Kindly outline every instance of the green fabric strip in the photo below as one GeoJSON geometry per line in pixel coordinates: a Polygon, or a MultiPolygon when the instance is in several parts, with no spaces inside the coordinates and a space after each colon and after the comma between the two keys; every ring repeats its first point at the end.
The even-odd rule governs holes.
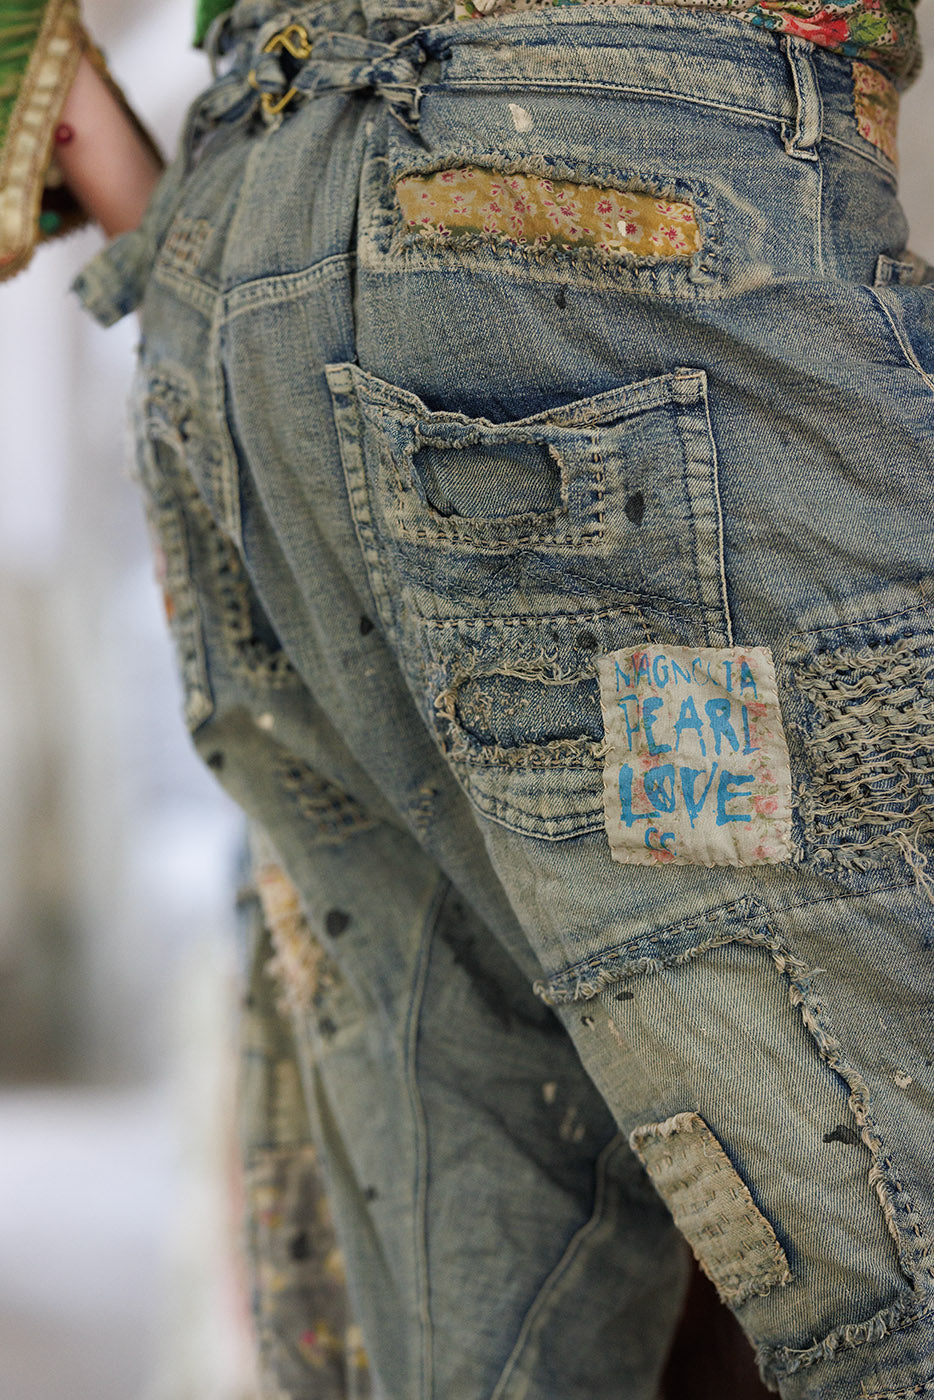
{"type": "Polygon", "coordinates": [[[232,8],[233,0],[197,0],[196,11],[195,44],[200,45],[203,41],[210,25],[217,16],[232,8]]]}
{"type": "Polygon", "coordinates": [[[5,142],[15,104],[32,51],[41,28],[47,0],[0,0],[0,149],[5,142]]]}

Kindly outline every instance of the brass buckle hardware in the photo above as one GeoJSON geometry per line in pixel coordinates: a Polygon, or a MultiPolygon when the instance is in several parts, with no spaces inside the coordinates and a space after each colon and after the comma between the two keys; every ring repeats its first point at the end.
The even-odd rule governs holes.
{"type": "MultiPolygon", "coordinates": [[[[312,43],[305,27],[297,23],[292,23],[283,30],[273,35],[263,47],[263,53],[274,52],[281,47],[293,58],[300,61],[308,59],[312,51],[312,43]]],[[[293,86],[278,98],[268,91],[262,91],[261,105],[264,115],[271,117],[277,115],[285,109],[297,94],[298,89],[293,86]]],[[[247,81],[255,90],[260,91],[255,68],[248,75],[247,81]]]]}

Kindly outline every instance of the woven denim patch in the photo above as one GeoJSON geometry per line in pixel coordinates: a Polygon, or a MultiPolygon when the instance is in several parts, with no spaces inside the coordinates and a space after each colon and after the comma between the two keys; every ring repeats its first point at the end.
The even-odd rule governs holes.
{"type": "Polygon", "coordinates": [[[595,248],[608,253],[642,258],[689,259],[702,245],[693,207],[687,202],[669,200],[645,193],[552,179],[529,173],[505,173],[472,164],[402,177],[395,190],[407,226],[414,231],[452,239],[499,235],[516,244],[534,247],[595,248]]]}
{"type": "Polygon", "coordinates": [[[774,1286],[792,1281],[787,1258],[770,1224],[757,1208],[748,1189],[707,1124],[697,1113],[685,1112],[661,1122],[640,1126],[630,1136],[630,1143],[671,1212],[676,1225],[689,1242],[701,1266],[727,1304],[737,1306],[755,1294],[765,1294],[774,1286]]]}
{"type": "Polygon", "coordinates": [[[598,663],[607,748],[604,772],[605,820],[613,858],[623,863],[662,863],[743,866],[781,861],[791,855],[791,789],[789,759],[778,699],[774,666],[767,648],[697,648],[650,646],[608,654],[598,663]]]}

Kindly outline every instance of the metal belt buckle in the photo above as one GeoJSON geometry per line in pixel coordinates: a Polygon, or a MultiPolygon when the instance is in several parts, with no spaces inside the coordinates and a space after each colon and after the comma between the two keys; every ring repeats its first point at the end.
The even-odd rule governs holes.
{"type": "MultiPolygon", "coordinates": [[[[304,61],[310,57],[312,50],[312,43],[305,27],[297,23],[292,23],[269,39],[263,48],[263,53],[271,53],[281,48],[294,59],[304,61]]],[[[248,82],[255,89],[261,92],[261,106],[264,114],[269,117],[277,115],[285,109],[297,94],[297,88],[292,86],[281,96],[277,98],[271,93],[260,89],[255,68],[248,75],[248,82]]]]}

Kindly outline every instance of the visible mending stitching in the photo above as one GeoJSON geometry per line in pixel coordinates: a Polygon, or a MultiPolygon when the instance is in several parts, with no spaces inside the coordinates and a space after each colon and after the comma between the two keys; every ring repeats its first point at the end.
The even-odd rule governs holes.
{"type": "Polygon", "coordinates": [[[316,842],[323,844],[342,842],[350,833],[372,828],[375,824],[354,797],[344,792],[341,788],[320,775],[294,756],[286,753],[277,762],[278,775],[284,789],[294,799],[303,818],[313,826],[316,842]]]}
{"type": "Polygon", "coordinates": [[[275,865],[265,865],[256,872],[256,884],[274,952],[266,967],[266,972],[279,983],[282,993],[276,1007],[283,1014],[300,1014],[311,1010],[327,990],[339,982],[339,973],[336,965],[312,933],[295,887],[281,868],[275,865]]]}
{"type": "MultiPolygon", "coordinates": [[[[934,1308],[921,1304],[915,1299],[901,1297],[893,1304],[863,1322],[846,1324],[832,1332],[810,1347],[802,1350],[764,1345],[757,1348],[757,1359],[766,1374],[777,1378],[787,1376],[823,1361],[832,1360],[838,1351],[852,1349],[876,1342],[934,1316],[934,1308]]],[[[891,1400],[891,1390],[866,1396],[864,1400],[891,1400]]],[[[908,1396],[921,1392],[915,1388],[895,1394],[908,1396]]]]}
{"type": "MultiPolygon", "coordinates": [[[[769,925],[757,902],[743,898],[732,905],[709,913],[705,921],[722,925],[710,938],[676,955],[639,958],[622,966],[619,958],[613,966],[605,953],[602,959],[593,958],[548,983],[536,982],[533,989],[549,1005],[593,997],[619,981],[688,962],[717,946],[733,942],[769,950],[777,969],[788,980],[791,1005],[797,1008],[822,1060],[843,1080],[849,1090],[848,1104],[872,1159],[868,1180],[879,1200],[887,1227],[895,1242],[902,1272],[916,1286],[930,1287],[929,1279],[934,1277],[934,1242],[901,1180],[872,1115],[870,1088],[824,1021],[824,1005],[812,992],[812,982],[824,969],[810,968],[795,956],[769,925]],[[730,914],[748,920],[747,926],[721,927],[730,914]]],[[[668,932],[687,931],[693,921],[685,921],[668,932]]],[[[625,944],[617,953],[624,954],[625,944]]]]}
{"type": "Polygon", "coordinates": [[[769,1221],[757,1207],[748,1188],[706,1122],[696,1112],[683,1112],[666,1120],[637,1127],[630,1135],[630,1145],[645,1167],[656,1189],[669,1206],[676,1225],[689,1241],[701,1267],[727,1304],[736,1307],[754,1296],[767,1294],[776,1285],[784,1286],[793,1280],[785,1253],[769,1221]]]}
{"type": "Polygon", "coordinates": [[[885,646],[829,650],[810,655],[803,640],[788,649],[795,686],[812,708],[814,719],[805,740],[811,776],[799,789],[799,809],[808,841],[819,859],[842,861],[862,869],[879,863],[894,851],[902,852],[921,884],[928,879],[919,846],[934,834],[934,670],[917,637],[906,637],[885,646]]]}
{"type": "Polygon", "coordinates": [[[179,215],[171,226],[160,251],[160,257],[167,263],[184,272],[192,271],[197,267],[212,227],[206,219],[179,215]]]}
{"type": "Polygon", "coordinates": [[[214,449],[210,439],[203,434],[186,388],[167,373],[156,373],[150,379],[141,428],[149,442],[165,442],[178,459],[171,472],[156,469],[144,475],[144,485],[157,503],[169,492],[180,509],[183,523],[186,517],[197,532],[199,549],[204,554],[220,611],[220,634],[233,669],[274,689],[295,684],[299,680],[285,652],[271,647],[255,634],[247,576],[236,545],[220,530],[185,461],[199,453],[211,464],[214,449]]]}
{"type": "MultiPolygon", "coordinates": [[[[394,174],[396,182],[411,177],[423,178],[445,170],[464,168],[488,171],[501,180],[513,175],[591,189],[614,190],[620,194],[638,193],[648,198],[692,209],[699,243],[693,254],[670,257],[657,256],[638,257],[623,249],[611,251],[599,246],[579,243],[572,247],[551,241],[543,245],[532,242],[521,244],[525,264],[550,268],[558,257],[579,271],[586,268],[633,277],[639,285],[675,287],[672,276],[687,277],[692,284],[712,283],[718,273],[719,237],[714,209],[705,193],[695,183],[691,186],[656,171],[626,171],[626,191],[620,184],[620,174],[615,169],[590,165],[585,168],[529,152],[518,161],[512,151],[466,151],[461,155],[436,159],[417,170],[397,164],[394,174]]],[[[505,233],[463,230],[454,240],[437,232],[408,227],[398,198],[387,212],[393,215],[399,233],[410,246],[420,241],[438,253],[446,248],[458,253],[473,251],[512,256],[520,245],[505,233]]],[[[711,290],[695,284],[691,295],[709,295],[711,290]]]]}
{"type": "Polygon", "coordinates": [[[506,173],[468,163],[426,173],[403,176],[396,184],[396,195],[408,228],[420,234],[456,241],[462,237],[501,236],[515,246],[578,248],[595,248],[609,254],[656,259],[688,259],[702,246],[693,207],[687,202],[662,199],[636,190],[555,179],[518,171],[506,173]]]}

